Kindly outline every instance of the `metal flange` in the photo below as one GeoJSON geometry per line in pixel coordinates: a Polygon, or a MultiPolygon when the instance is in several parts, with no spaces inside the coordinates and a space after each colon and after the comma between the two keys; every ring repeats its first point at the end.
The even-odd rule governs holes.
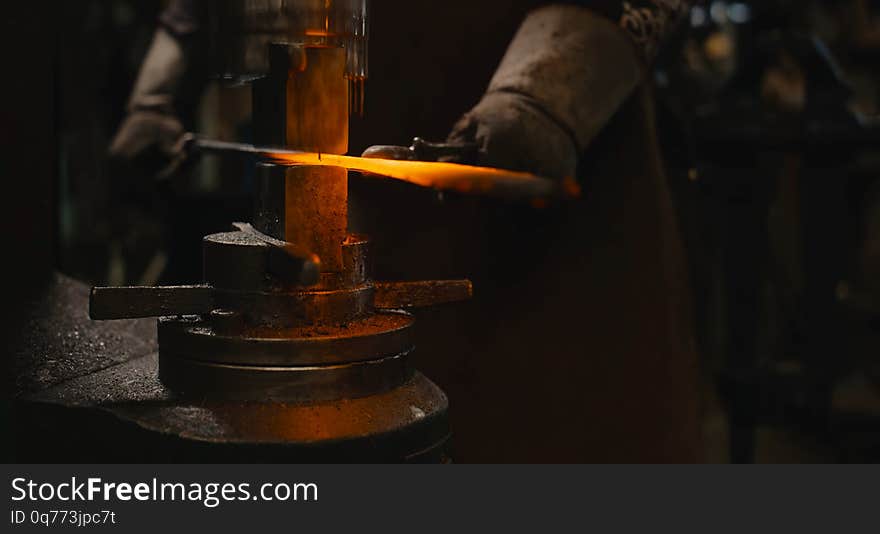
{"type": "Polygon", "coordinates": [[[172,354],[197,361],[245,365],[282,366],[304,366],[329,365],[374,360],[410,351],[414,345],[414,317],[407,313],[386,311],[340,326],[255,330],[235,335],[218,334],[215,329],[203,321],[172,318],[160,319],[158,328],[160,352],[172,354]]]}

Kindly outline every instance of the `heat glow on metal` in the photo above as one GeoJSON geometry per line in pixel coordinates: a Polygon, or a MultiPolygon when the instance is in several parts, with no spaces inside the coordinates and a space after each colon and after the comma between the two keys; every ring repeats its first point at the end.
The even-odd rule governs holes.
{"type": "Polygon", "coordinates": [[[556,196],[562,193],[571,196],[570,188],[562,187],[554,181],[529,173],[451,163],[369,158],[330,154],[312,153],[271,153],[266,155],[272,161],[280,164],[301,165],[337,166],[365,173],[401,180],[424,187],[470,194],[485,194],[489,195],[539,198],[556,196]]]}

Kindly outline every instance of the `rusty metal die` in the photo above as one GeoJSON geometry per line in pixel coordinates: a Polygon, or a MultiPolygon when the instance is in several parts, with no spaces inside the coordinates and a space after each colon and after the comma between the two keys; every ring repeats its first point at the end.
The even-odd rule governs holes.
{"type": "Polygon", "coordinates": [[[205,282],[216,288],[235,290],[269,290],[280,286],[309,285],[316,283],[319,279],[319,263],[307,253],[293,253],[281,244],[275,245],[268,243],[251,233],[237,231],[206,236],[203,240],[204,276],[205,282]]]}
{"type": "Polygon", "coordinates": [[[244,290],[264,289],[271,284],[271,279],[268,275],[268,245],[245,233],[237,231],[210,235],[203,237],[203,276],[205,281],[215,287],[244,290]]]}
{"type": "Polygon", "coordinates": [[[219,332],[215,326],[176,318],[160,319],[158,327],[160,351],[172,352],[194,360],[223,363],[274,366],[293,366],[335,364],[379,359],[411,350],[414,345],[413,325],[415,318],[404,312],[395,311],[376,314],[345,326],[322,329],[305,329],[248,331],[230,335],[219,332]]]}
{"type": "Polygon", "coordinates": [[[320,258],[315,254],[300,245],[277,239],[258,231],[251,224],[238,222],[233,224],[236,229],[255,238],[269,247],[266,267],[269,274],[282,283],[310,286],[316,284],[320,278],[320,258]]]}
{"type": "Polygon", "coordinates": [[[268,241],[271,237],[266,236],[250,225],[235,223],[236,228],[250,228],[250,232],[233,232],[208,235],[203,240],[205,281],[216,288],[235,290],[276,290],[298,286],[308,286],[312,289],[331,290],[350,288],[363,285],[369,281],[370,271],[368,258],[369,242],[365,236],[349,235],[342,244],[342,269],[338,272],[314,272],[320,268],[320,263],[312,260],[307,251],[299,250],[292,256],[286,247],[295,245],[278,240],[274,245],[268,241]]]}

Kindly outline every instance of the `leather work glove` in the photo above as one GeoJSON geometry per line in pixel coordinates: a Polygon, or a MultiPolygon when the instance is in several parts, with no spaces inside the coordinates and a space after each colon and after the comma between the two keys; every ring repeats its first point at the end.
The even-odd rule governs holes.
{"type": "Polygon", "coordinates": [[[534,11],[527,16],[509,46],[482,99],[455,124],[447,140],[454,144],[476,143],[479,148],[476,164],[531,172],[551,178],[574,179],[580,155],[642,79],[645,63],[630,35],[608,19],[582,7],[566,5],[551,5],[534,11]]]}
{"type": "Polygon", "coordinates": [[[127,106],[128,113],[110,145],[109,154],[113,164],[124,168],[128,171],[160,178],[168,177],[176,170],[185,158],[181,141],[184,127],[175,112],[174,103],[176,93],[186,70],[187,63],[185,50],[179,40],[163,28],[156,30],[154,39],[142,66],[127,106]]]}
{"type": "Polygon", "coordinates": [[[179,119],[172,114],[147,110],[137,110],[127,116],[116,135],[109,149],[110,155],[117,164],[138,168],[148,175],[158,178],[166,178],[175,172],[184,158],[181,142],[184,129],[179,119]]]}

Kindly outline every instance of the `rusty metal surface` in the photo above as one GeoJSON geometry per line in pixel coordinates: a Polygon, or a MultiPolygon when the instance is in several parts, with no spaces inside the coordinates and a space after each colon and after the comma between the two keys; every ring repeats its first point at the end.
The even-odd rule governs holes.
{"type": "Polygon", "coordinates": [[[314,285],[319,281],[320,273],[320,259],[317,255],[300,245],[276,239],[257,230],[250,223],[233,223],[235,228],[269,246],[266,271],[283,282],[301,285],[314,285]]]}
{"type": "Polygon", "coordinates": [[[262,163],[258,165],[255,177],[255,209],[253,225],[256,229],[277,239],[292,243],[317,255],[320,259],[322,272],[341,272],[343,268],[342,247],[347,235],[347,170],[335,167],[299,166],[295,167],[262,163]]]}
{"type": "Polygon", "coordinates": [[[368,282],[371,277],[371,269],[368,257],[370,246],[368,238],[364,236],[349,234],[342,246],[342,272],[322,272],[318,288],[330,290],[355,287],[368,282]]]}
{"type": "Polygon", "coordinates": [[[203,259],[203,280],[213,287],[235,290],[263,290],[274,286],[279,283],[269,270],[269,245],[259,240],[256,236],[239,231],[207,235],[202,239],[203,259]]]}
{"type": "Polygon", "coordinates": [[[205,281],[215,287],[233,290],[267,290],[277,288],[282,285],[315,286],[311,289],[333,290],[365,285],[370,275],[367,257],[369,242],[365,236],[349,235],[342,244],[342,271],[314,273],[318,280],[314,281],[312,268],[320,269],[319,259],[315,258],[300,271],[300,266],[283,257],[287,253],[293,258],[306,256],[306,252],[292,244],[275,239],[244,223],[233,223],[241,231],[215,234],[204,237],[203,241],[204,255],[205,281]],[[267,247],[277,243],[278,252],[267,247]],[[297,249],[291,255],[290,248],[297,249]]]}
{"type": "Polygon", "coordinates": [[[284,196],[285,200],[283,232],[282,239],[303,246],[318,255],[321,259],[322,270],[328,272],[339,272],[343,269],[342,258],[342,245],[347,236],[347,204],[348,174],[346,169],[334,167],[301,166],[303,167],[287,167],[284,172],[284,196]]]}
{"type": "Polygon", "coordinates": [[[146,319],[116,321],[112,323],[90,321],[88,317],[89,288],[85,284],[57,273],[36,299],[24,304],[21,327],[13,332],[7,346],[13,380],[11,392],[13,396],[27,395],[155,351],[157,347],[155,321],[146,319]]]}
{"type": "Polygon", "coordinates": [[[37,324],[26,326],[22,343],[13,343],[16,383],[16,433],[20,459],[24,461],[289,461],[389,461],[440,460],[449,437],[446,398],[438,388],[417,372],[397,387],[369,397],[307,402],[232,401],[219,399],[183,399],[159,382],[154,320],[126,320],[109,323],[90,321],[86,315],[88,290],[83,284],[60,276],[40,301],[29,308],[37,324]]]}
{"type": "Polygon", "coordinates": [[[463,301],[472,298],[472,283],[468,280],[429,280],[425,281],[375,281],[374,305],[378,308],[393,309],[397,308],[420,307],[443,303],[463,301]]]}
{"type": "Polygon", "coordinates": [[[251,225],[244,223],[233,223],[239,231],[213,234],[203,238],[204,280],[215,288],[234,290],[264,290],[283,285],[311,286],[320,280],[320,260],[313,254],[296,245],[275,239],[256,230],[251,225]]]}
{"type": "Polygon", "coordinates": [[[304,47],[305,61],[299,68],[293,68],[288,71],[286,94],[286,138],[284,146],[291,148],[324,153],[343,154],[348,151],[348,83],[345,77],[345,50],[340,47],[304,47]]]}
{"type": "Polygon", "coordinates": [[[190,401],[177,397],[157,380],[158,362],[156,354],[150,354],[39,392],[19,401],[19,433],[28,446],[21,454],[26,461],[157,461],[269,461],[299,462],[304,461],[414,461],[424,459],[425,450],[441,456],[450,435],[446,415],[448,403],[442,392],[418,372],[400,386],[381,394],[332,402],[288,403],[195,399],[190,401]],[[65,447],[56,447],[63,440],[65,447]]]}
{"type": "MultiPolygon", "coordinates": [[[[348,149],[348,82],[345,78],[345,50],[340,47],[299,47],[303,61],[293,65],[284,57],[275,57],[270,51],[271,75],[254,85],[254,117],[257,140],[291,149],[325,153],[344,154],[348,149]]],[[[256,174],[257,192],[254,225],[257,230],[310,251],[318,256],[324,272],[342,272],[342,244],[347,235],[347,171],[343,168],[307,166],[296,168],[280,168],[270,165],[258,165],[256,174]]]]}
{"type": "Polygon", "coordinates": [[[212,287],[205,285],[190,285],[188,286],[168,286],[146,287],[139,286],[117,287],[93,287],[90,293],[89,304],[89,315],[92,320],[130,319],[176,315],[185,315],[207,313],[214,307],[212,287]]]}

